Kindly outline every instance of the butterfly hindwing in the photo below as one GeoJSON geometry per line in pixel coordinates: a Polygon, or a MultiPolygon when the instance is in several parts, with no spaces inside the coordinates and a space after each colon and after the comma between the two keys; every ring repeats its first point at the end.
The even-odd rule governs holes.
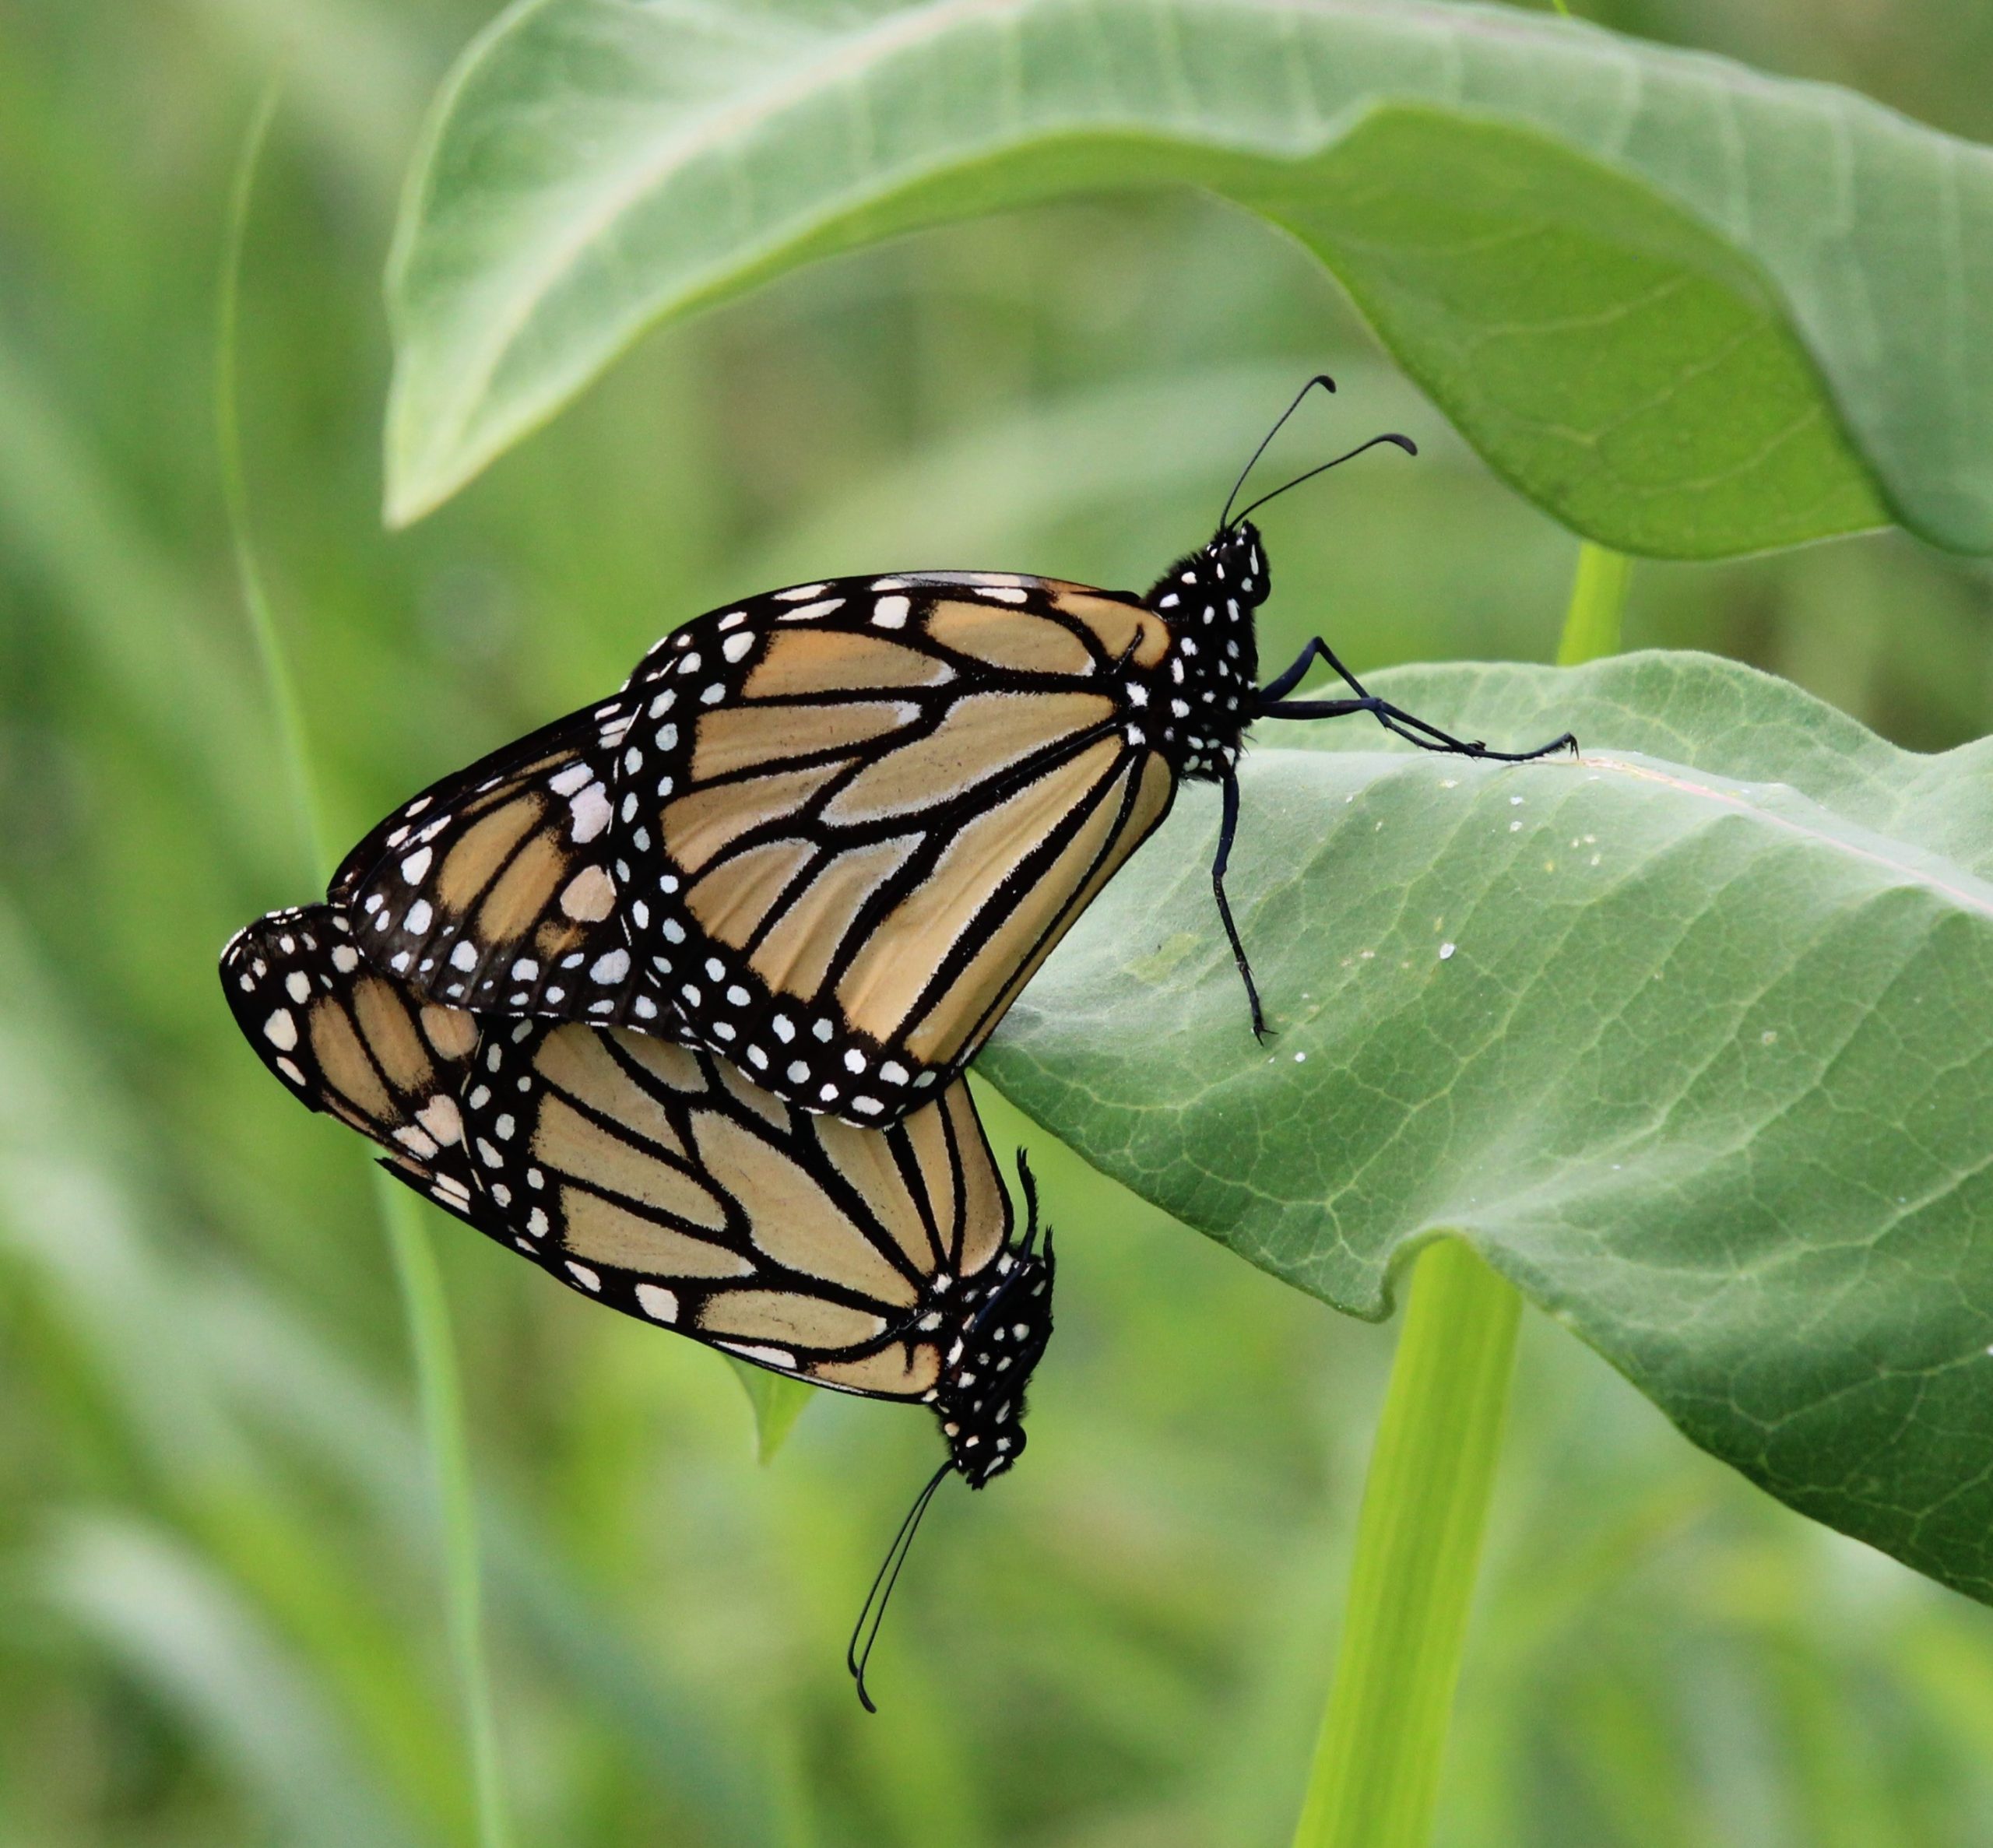
{"type": "Polygon", "coordinates": [[[1022,1387],[1049,1333],[1050,1257],[1013,1245],[1014,1213],[963,1080],[886,1130],[866,1130],[784,1104],[712,1054],[626,1029],[480,1017],[427,1000],[360,958],[343,913],[324,905],[272,914],[237,934],[223,954],[221,976],[238,1025],[268,1066],[309,1107],[336,1115],[382,1148],[395,1175],[586,1297],[776,1371],[841,1391],[933,1404],[971,1481],[985,1481],[1021,1450],[1022,1387]]]}
{"type": "Polygon", "coordinates": [[[610,1021],[630,1019],[653,1031],[672,1031],[670,1016],[632,955],[628,862],[621,857],[612,801],[628,709],[613,700],[561,718],[435,785],[383,822],[347,856],[331,884],[329,898],[351,918],[355,940],[370,962],[427,996],[453,1006],[610,1021]]]}
{"type": "Polygon", "coordinates": [[[1010,1238],[1011,1214],[985,1138],[961,1087],[888,1133],[868,1132],[785,1105],[712,1056],[631,1031],[522,1022],[492,1028],[463,1102],[466,1133],[483,1188],[515,1217],[515,1242],[556,1275],[599,1300],[777,1371],[868,1397],[931,1399],[945,1366],[946,1304],[996,1263],[1010,1238]]]}

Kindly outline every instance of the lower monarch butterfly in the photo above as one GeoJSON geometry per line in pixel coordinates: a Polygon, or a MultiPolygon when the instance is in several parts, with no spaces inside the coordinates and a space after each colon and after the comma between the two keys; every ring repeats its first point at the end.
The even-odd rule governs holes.
{"type": "Polygon", "coordinates": [[[784,1105],[712,1056],[630,1031],[537,1020],[487,1020],[424,1000],[363,961],[344,916],[325,905],[272,913],[235,935],[220,957],[222,984],[239,1028],[267,1066],[310,1108],[333,1115],[380,1146],[395,1176],[586,1296],[772,1370],[842,1392],[929,1405],[950,1448],[888,1557],[895,1575],[926,1502],[950,1472],[981,1488],[1023,1453],[1025,1388],[1051,1335],[1054,1259],[1049,1228],[1040,1246],[1035,1183],[1020,1155],[1028,1221],[1023,1238],[965,1082],[958,1081],[886,1130],[866,1130],[784,1105]]]}
{"type": "Polygon", "coordinates": [[[1213,894],[1260,1035],[1264,1016],[1224,885],[1239,813],[1236,764],[1253,722],[1367,715],[1424,750],[1521,762],[1576,746],[1569,733],[1532,751],[1503,752],[1455,736],[1369,693],[1319,637],[1283,672],[1259,686],[1254,613],[1269,593],[1268,567],[1251,513],[1287,489],[1381,442],[1415,452],[1409,438],[1380,436],[1232,513],[1247,473],[1320,377],[1305,386],[1247,463],[1209,543],[1173,564],[1144,597],[1021,574],[922,571],[798,585],[699,616],[657,644],[615,698],[559,721],[437,785],[387,819],[347,855],[329,895],[353,911],[362,952],[431,999],[507,1014],[620,1023],[722,1053],[785,1101],[862,1125],[893,1123],[957,1077],[1079,912],[1168,813],[1182,780],[1217,782],[1223,794],[1213,894]],[[1345,697],[1290,697],[1318,660],[1346,683],[1345,697]]]}

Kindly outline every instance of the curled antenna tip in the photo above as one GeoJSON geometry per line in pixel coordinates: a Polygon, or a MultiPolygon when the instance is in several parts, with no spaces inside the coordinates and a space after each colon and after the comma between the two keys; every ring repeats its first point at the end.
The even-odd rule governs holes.
{"type": "Polygon", "coordinates": [[[1419,453],[1415,443],[1408,436],[1397,433],[1387,433],[1380,440],[1389,442],[1400,448],[1408,455],[1415,456],[1419,453]]]}
{"type": "Polygon", "coordinates": [[[1330,376],[1324,373],[1316,375],[1310,383],[1323,388],[1331,394],[1337,391],[1336,383],[1330,376]]]}

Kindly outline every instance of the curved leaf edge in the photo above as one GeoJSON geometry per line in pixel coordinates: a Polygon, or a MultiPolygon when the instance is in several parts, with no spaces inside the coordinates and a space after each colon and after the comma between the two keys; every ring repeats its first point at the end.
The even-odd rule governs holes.
{"type": "MultiPolygon", "coordinates": [[[[1174,184],[1222,199],[1298,245],[1336,280],[1381,346],[1464,436],[1462,422],[1438,381],[1387,337],[1359,289],[1281,219],[1209,171],[1213,164],[1281,173],[1327,160],[1372,124],[1395,118],[1499,128],[1534,140],[1638,191],[1709,237],[1775,314],[1778,326],[1809,371],[1841,453],[1875,503],[1878,517],[1760,546],[1657,550],[1545,508],[1581,536],[1640,556],[1678,560],[1743,557],[1899,525],[1940,549],[1970,556],[1970,548],[1922,524],[1871,464],[1825,367],[1777,283],[1756,258],[1696,207],[1636,170],[1514,111],[1442,106],[1416,97],[1373,96],[1327,116],[1316,141],[1297,152],[1253,151],[1193,132],[1172,137],[1118,128],[1032,132],[896,174],[872,190],[856,190],[736,248],[622,323],[600,349],[476,433],[476,398],[423,444],[406,438],[406,287],[432,197],[436,160],[456,106],[513,29],[560,0],[515,0],[472,40],[435,97],[416,144],[396,222],[384,283],[395,350],[385,424],[383,518],[389,529],[403,529],[440,507],[507,452],[545,427],[651,333],[812,264],[924,230],[1085,194],[1141,193],[1174,184]],[[1006,180],[986,202],[964,204],[960,192],[978,174],[1002,171],[1006,180]],[[1076,186],[1069,176],[1074,153],[1116,172],[1076,186]]],[[[1518,494],[1541,507],[1541,498],[1503,462],[1473,444],[1485,466],[1518,494]]]]}

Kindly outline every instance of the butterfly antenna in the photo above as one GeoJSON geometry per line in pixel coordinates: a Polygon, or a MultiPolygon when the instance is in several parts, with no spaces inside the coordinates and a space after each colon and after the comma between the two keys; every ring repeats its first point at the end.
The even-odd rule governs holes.
{"type": "Polygon", "coordinates": [[[1017,1166],[1027,1207],[1027,1231],[1021,1248],[1026,1254],[1032,1251],[1037,1238],[1039,1226],[1039,1210],[1038,1189],[1035,1175],[1029,1165],[1027,1151],[1021,1147],[1017,1152],[1017,1166]]]}
{"type": "Polygon", "coordinates": [[[1385,433],[1373,438],[1349,451],[1307,471],[1253,501],[1237,516],[1241,522],[1268,502],[1323,472],[1339,466],[1380,444],[1391,444],[1415,457],[1418,451],[1411,439],[1399,433],[1385,433]]]}
{"type": "Polygon", "coordinates": [[[892,1541],[862,1607],[847,1649],[847,1669],[853,1678],[860,1704],[869,1714],[878,1711],[866,1685],[866,1673],[890,1600],[925,1512],[942,1481],[956,1469],[952,1457],[940,1467],[916,1498],[892,1541]]]}
{"type": "Polygon", "coordinates": [[[1281,427],[1295,414],[1310,391],[1320,388],[1333,395],[1336,389],[1334,380],[1327,374],[1318,374],[1309,380],[1264,437],[1243,469],[1228,498],[1217,529],[1222,532],[1232,525],[1231,508],[1247,477],[1281,427]]]}

